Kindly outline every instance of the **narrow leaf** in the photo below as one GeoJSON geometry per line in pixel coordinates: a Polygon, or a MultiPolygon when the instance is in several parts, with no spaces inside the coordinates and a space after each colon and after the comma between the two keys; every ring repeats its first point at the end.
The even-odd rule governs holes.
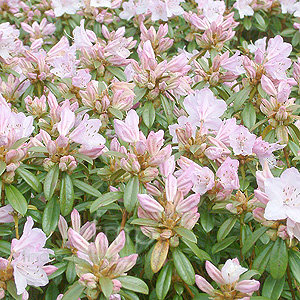
{"type": "Polygon", "coordinates": [[[58,165],[54,165],[49,171],[46,176],[45,178],[44,185],[44,192],[46,200],[47,200],[51,199],[53,195],[58,182],[59,173],[59,169],[58,165]]]}
{"type": "Polygon", "coordinates": [[[5,188],[5,194],[8,201],[11,206],[18,212],[22,215],[24,216],[26,214],[28,205],[26,200],[19,190],[14,186],[12,185],[6,185],[5,188]]]}
{"type": "Polygon", "coordinates": [[[137,176],[132,176],[126,185],[124,191],[124,195],[123,197],[124,201],[124,205],[127,211],[130,213],[133,211],[138,201],[137,196],[139,189],[139,180],[137,176]]]}
{"type": "Polygon", "coordinates": [[[173,252],[173,260],[176,270],[183,281],[189,285],[193,285],[195,282],[195,273],[192,265],[189,260],[179,249],[175,248],[173,252]]]}

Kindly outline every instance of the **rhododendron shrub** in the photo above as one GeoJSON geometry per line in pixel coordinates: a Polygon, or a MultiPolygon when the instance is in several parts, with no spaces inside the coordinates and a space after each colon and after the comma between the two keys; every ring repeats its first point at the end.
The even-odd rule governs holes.
{"type": "Polygon", "coordinates": [[[300,300],[300,0],[195,0],[0,0],[0,299],[91,300],[184,299],[245,300],[300,300]]]}

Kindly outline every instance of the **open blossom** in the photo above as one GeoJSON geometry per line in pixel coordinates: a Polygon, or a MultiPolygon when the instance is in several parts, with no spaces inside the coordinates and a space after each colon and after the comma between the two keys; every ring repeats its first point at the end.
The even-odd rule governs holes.
{"type": "Polygon", "coordinates": [[[268,220],[282,220],[288,218],[295,222],[300,222],[299,213],[300,215],[300,175],[298,170],[294,168],[289,168],[284,171],[279,178],[272,178],[266,179],[264,183],[265,187],[265,192],[269,199],[269,201],[266,206],[265,213],[265,218],[268,220]]]}
{"type": "Polygon", "coordinates": [[[228,259],[225,263],[221,270],[221,271],[217,268],[210,262],[206,260],[205,267],[207,272],[210,277],[217,283],[221,286],[221,291],[214,289],[206,280],[206,279],[199,275],[196,275],[196,284],[200,290],[212,296],[212,299],[216,299],[221,296],[231,299],[239,299],[250,300],[250,296],[256,291],[258,290],[260,285],[259,281],[253,280],[245,280],[239,281],[240,275],[246,272],[247,268],[242,267],[239,262],[237,258],[232,259],[228,259]]]}
{"type": "Polygon", "coordinates": [[[11,245],[11,251],[13,259],[11,263],[14,270],[14,279],[16,286],[18,295],[24,294],[26,286],[30,285],[38,287],[47,285],[49,281],[47,274],[49,275],[57,269],[51,266],[44,266],[51,261],[50,260],[49,255],[54,253],[51,249],[44,248],[47,239],[45,233],[40,229],[36,228],[32,228],[34,223],[31,217],[28,217],[24,227],[23,233],[19,240],[13,238],[11,245]]]}
{"type": "Polygon", "coordinates": [[[18,45],[17,40],[19,36],[19,30],[14,28],[14,27],[7,22],[5,23],[0,24],[0,58],[1,58],[5,59],[10,58],[12,53],[15,53],[18,48],[18,45]]]}
{"type": "Polygon", "coordinates": [[[229,157],[227,157],[223,164],[220,166],[215,175],[219,178],[219,182],[224,189],[227,190],[239,189],[239,185],[238,172],[239,161],[234,159],[232,159],[229,157]]]}
{"type": "Polygon", "coordinates": [[[279,34],[273,38],[269,39],[267,46],[266,42],[266,38],[261,39],[256,41],[254,45],[250,47],[250,51],[255,52],[255,63],[263,65],[266,71],[266,74],[270,76],[274,80],[279,79],[277,80],[287,79],[286,71],[291,65],[291,59],[288,58],[292,50],[292,45],[283,41],[283,39],[279,34]]]}
{"type": "Polygon", "coordinates": [[[222,122],[220,118],[226,110],[227,106],[224,100],[218,100],[214,95],[210,89],[206,88],[200,90],[196,90],[194,95],[190,95],[185,98],[184,102],[184,106],[189,116],[188,119],[190,123],[200,127],[202,126],[208,129],[218,129],[222,122]]]}
{"type": "Polygon", "coordinates": [[[236,130],[231,134],[229,138],[230,140],[230,145],[233,149],[234,154],[237,155],[244,155],[242,156],[251,155],[253,152],[253,148],[256,137],[255,135],[250,133],[248,129],[246,127],[239,125],[241,126],[237,126],[236,130]]]}
{"type": "Polygon", "coordinates": [[[240,18],[243,19],[245,15],[246,16],[252,16],[254,13],[254,11],[251,5],[253,1],[254,0],[238,0],[234,3],[233,7],[237,9],[239,12],[240,18]]]}
{"type": "Polygon", "coordinates": [[[63,15],[64,13],[69,14],[74,14],[79,10],[83,3],[81,0],[51,0],[54,11],[55,17],[59,17],[63,15]]]}

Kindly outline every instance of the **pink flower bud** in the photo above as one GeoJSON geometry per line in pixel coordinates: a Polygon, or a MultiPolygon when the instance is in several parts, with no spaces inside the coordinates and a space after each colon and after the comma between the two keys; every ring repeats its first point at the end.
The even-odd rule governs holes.
{"type": "Polygon", "coordinates": [[[72,226],[75,231],[79,233],[80,231],[81,223],[80,216],[79,212],[75,209],[71,212],[71,218],[72,226]]]}
{"type": "Polygon", "coordinates": [[[277,92],[275,87],[273,83],[269,78],[264,75],[263,75],[261,79],[261,85],[264,90],[267,94],[272,96],[276,96],[277,92]]]}
{"type": "Polygon", "coordinates": [[[220,270],[214,266],[211,262],[207,261],[206,260],[205,267],[207,272],[210,277],[216,282],[222,285],[226,283],[224,279],[220,270]]]}
{"type": "Polygon", "coordinates": [[[258,291],[260,286],[260,282],[256,280],[243,280],[239,282],[235,285],[235,290],[251,295],[254,291],[258,291]]]}
{"type": "Polygon", "coordinates": [[[125,234],[124,230],[122,230],[115,240],[112,242],[107,251],[106,256],[108,259],[118,253],[122,250],[125,244],[125,234]]]}
{"type": "Polygon", "coordinates": [[[156,200],[146,194],[138,194],[138,199],[141,206],[146,212],[155,213],[161,213],[164,209],[156,200]]]}
{"type": "Polygon", "coordinates": [[[214,289],[211,284],[208,283],[202,276],[198,275],[196,275],[195,278],[196,284],[200,290],[212,296],[214,296],[214,289]]]}

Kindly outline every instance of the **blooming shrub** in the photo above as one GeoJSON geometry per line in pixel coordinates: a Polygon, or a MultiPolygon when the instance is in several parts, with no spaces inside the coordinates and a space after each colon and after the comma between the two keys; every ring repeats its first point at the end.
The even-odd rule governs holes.
{"type": "Polygon", "coordinates": [[[0,178],[1,196],[0,219],[0,299],[91,300],[184,299],[247,300],[300,299],[300,91],[300,2],[296,0],[149,0],[0,0],[0,178]]]}

